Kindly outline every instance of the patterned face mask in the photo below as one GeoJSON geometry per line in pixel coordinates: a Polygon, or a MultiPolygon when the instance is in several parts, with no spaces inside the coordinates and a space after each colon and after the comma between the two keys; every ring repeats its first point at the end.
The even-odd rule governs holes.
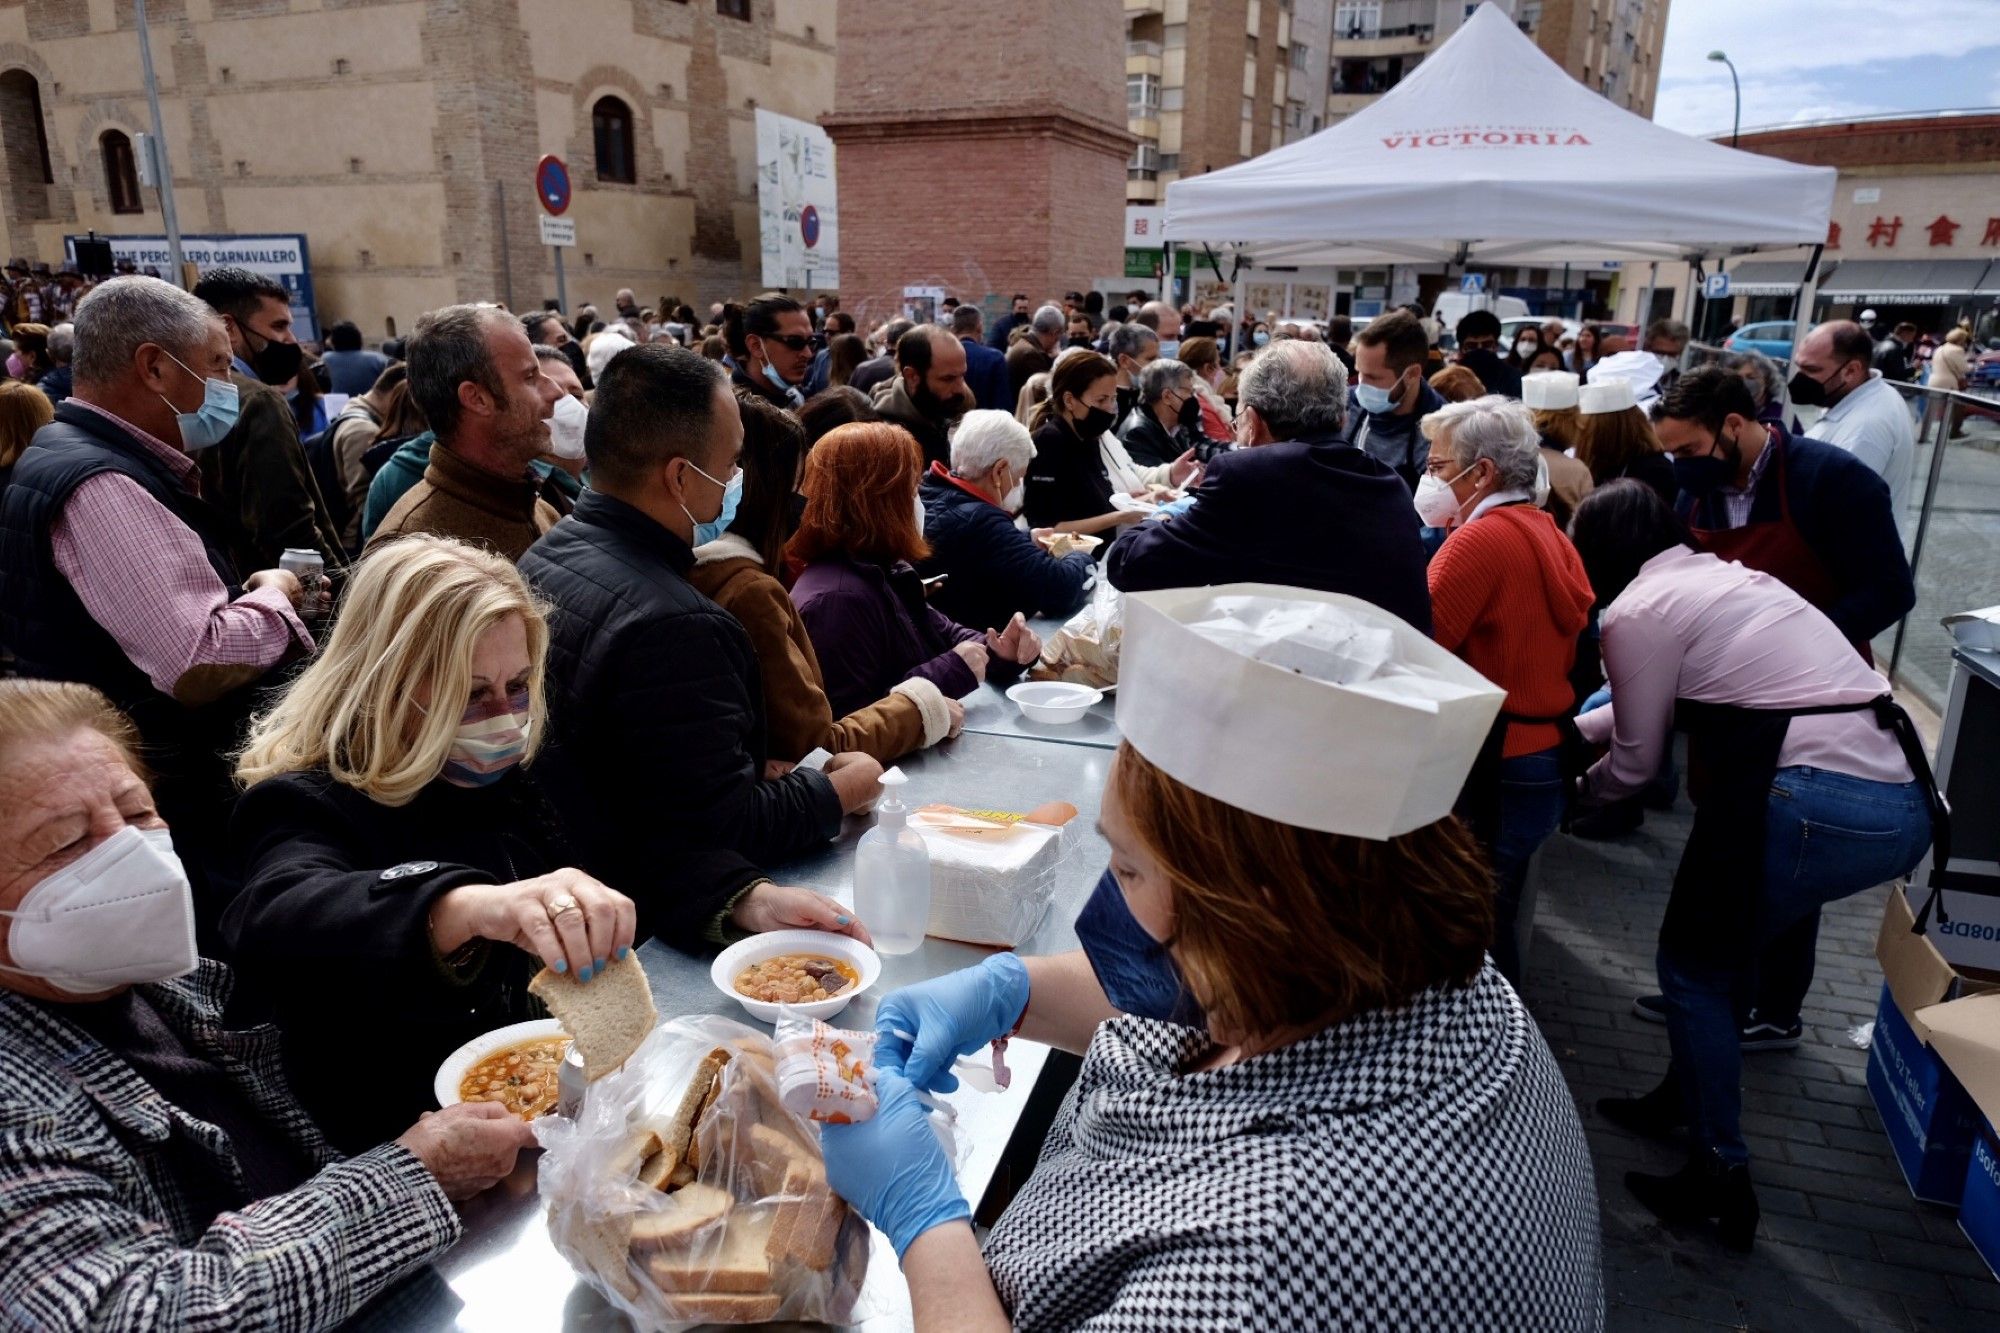
{"type": "Polygon", "coordinates": [[[503,701],[475,703],[465,710],[441,772],[445,780],[460,787],[481,787],[495,782],[519,762],[526,751],[532,724],[529,693],[525,688],[511,694],[503,701]]]}

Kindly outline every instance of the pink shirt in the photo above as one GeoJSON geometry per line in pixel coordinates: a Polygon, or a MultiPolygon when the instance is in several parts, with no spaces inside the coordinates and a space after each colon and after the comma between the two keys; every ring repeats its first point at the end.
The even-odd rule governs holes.
{"type": "MultiPolygon", "coordinates": [[[[1602,655],[1615,702],[1578,718],[1584,739],[1612,748],[1587,774],[1590,795],[1612,800],[1638,791],[1656,772],[1669,737],[1676,698],[1756,708],[1777,708],[1865,702],[1890,690],[1884,678],[1864,663],[1830,620],[1777,579],[1710,554],[1678,546],[1647,561],[1631,584],[1604,610],[1601,621],[1602,655]]],[[[1905,784],[1913,777],[1893,733],[1878,726],[1871,713],[1795,717],[1779,755],[1779,767],[1808,765],[1874,781],[1905,784]]]]}
{"type": "MultiPolygon", "coordinates": [[[[248,667],[264,670],[281,662],[295,645],[309,654],[315,643],[282,591],[267,586],[230,602],[198,535],[129,476],[101,472],[75,488],[50,530],[53,560],[91,616],[162,693],[172,696],[183,676],[196,667],[248,667]]],[[[94,404],[72,397],[67,402],[98,414],[127,433],[168,468],[190,494],[199,494],[199,467],[182,452],[94,404]]]]}

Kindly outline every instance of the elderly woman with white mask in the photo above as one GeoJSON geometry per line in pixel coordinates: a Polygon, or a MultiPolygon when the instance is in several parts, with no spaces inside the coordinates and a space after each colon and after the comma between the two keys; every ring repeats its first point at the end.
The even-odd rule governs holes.
{"type": "Polygon", "coordinates": [[[885,1233],[901,1259],[919,1329],[1380,1327],[1594,1329],[1603,1325],[1600,1230],[1591,1164],[1573,1101],[1532,1018],[1484,954],[1492,923],[1492,888],[1475,846],[1449,810],[1501,693],[1410,626],[1355,598],[1241,584],[1127,596],[1118,707],[1125,738],[1108,776],[1098,825],[1111,848],[1110,867],[1076,923],[1081,951],[1025,960],[1011,954],[885,995],[877,1010],[879,1112],[869,1122],[822,1130],[829,1184],[885,1233]],[[1016,1033],[1084,1055],[1081,1074],[1051,1126],[1039,1162],[981,1246],[917,1089],[949,1089],[951,1061],[1016,1033]]]}
{"type": "Polygon", "coordinates": [[[948,575],[931,598],[933,604],[960,623],[981,627],[1006,625],[1014,614],[1068,616],[1082,605],[1096,577],[1092,555],[1066,541],[1061,555],[1051,549],[1058,536],[1051,528],[1025,532],[1016,520],[1022,510],[1028,469],[1037,449],[1026,427],[1004,411],[967,412],[950,439],[951,467],[933,464],[921,483],[919,497],[925,509],[924,535],[932,554],[918,566],[924,576],[948,575]]]}
{"type": "Polygon", "coordinates": [[[10,1327],[59,1329],[324,1328],[340,1323],[409,1270],[442,1254],[461,1232],[451,1200],[468,1198],[508,1174],[533,1133],[497,1105],[464,1105],[424,1116],[395,1139],[343,1160],[289,1093],[271,1029],[228,1027],[229,970],[196,956],[190,886],[151,798],[132,726],[96,690],[75,683],[0,681],[0,1254],[0,1303],[10,1327]]]}

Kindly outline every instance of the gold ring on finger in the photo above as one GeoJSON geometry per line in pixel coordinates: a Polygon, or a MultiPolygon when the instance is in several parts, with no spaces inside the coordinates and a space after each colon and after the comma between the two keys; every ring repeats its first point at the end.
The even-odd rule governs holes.
{"type": "Polygon", "coordinates": [[[549,916],[553,919],[571,911],[581,911],[580,905],[575,898],[567,894],[562,894],[548,901],[546,905],[549,916]]]}

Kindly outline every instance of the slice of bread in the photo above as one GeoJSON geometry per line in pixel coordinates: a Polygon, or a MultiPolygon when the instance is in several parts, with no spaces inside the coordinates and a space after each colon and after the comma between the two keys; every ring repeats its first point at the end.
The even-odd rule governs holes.
{"type": "Polygon", "coordinates": [[[545,967],[529,984],[530,993],[540,999],[571,1037],[584,1062],[586,1078],[592,1082],[617,1069],[651,1033],[658,1018],[647,979],[635,952],[612,962],[589,982],[578,982],[572,973],[557,973],[545,967]]]}
{"type": "Polygon", "coordinates": [[[662,1130],[663,1151],[669,1160],[666,1174],[669,1179],[684,1164],[698,1171],[700,1164],[694,1141],[696,1128],[705,1107],[711,1100],[723,1069],[732,1059],[727,1051],[718,1046],[709,1052],[695,1070],[672,1119],[662,1130]]]}
{"type": "Polygon", "coordinates": [[[808,1191],[816,1180],[823,1189],[825,1181],[824,1163],[805,1149],[791,1134],[759,1122],[750,1126],[746,1137],[751,1159],[738,1164],[759,1196],[798,1195],[808,1191]]]}
{"type": "Polygon", "coordinates": [[[630,1247],[634,1253],[672,1249],[690,1244],[699,1232],[727,1215],[734,1201],[727,1191],[694,1182],[669,1195],[666,1209],[643,1212],[634,1219],[631,1226],[630,1247]]]}
{"type": "Polygon", "coordinates": [[[670,1314],[677,1318],[716,1324],[745,1324],[762,1323],[775,1319],[783,1303],[783,1298],[776,1293],[766,1292],[755,1294],[684,1294],[663,1296],[670,1314]]]}
{"type": "Polygon", "coordinates": [[[767,1293],[772,1285],[772,1265],[766,1252],[771,1232],[771,1217],[757,1210],[740,1208],[732,1211],[724,1229],[704,1235],[701,1243],[647,1255],[645,1262],[648,1275],[663,1293],[692,1292],[767,1293]]]}
{"type": "Polygon", "coordinates": [[[775,1207],[767,1255],[775,1264],[790,1260],[816,1272],[824,1272],[833,1265],[836,1244],[846,1212],[846,1205],[826,1190],[823,1183],[818,1188],[806,1190],[799,1199],[782,1201],[775,1207]]]}
{"type": "Polygon", "coordinates": [[[550,1234],[568,1251],[573,1263],[598,1276],[628,1300],[638,1301],[641,1289],[631,1269],[629,1252],[632,1217],[627,1213],[592,1221],[586,1219],[580,1210],[551,1211],[549,1217],[550,1234]]]}

